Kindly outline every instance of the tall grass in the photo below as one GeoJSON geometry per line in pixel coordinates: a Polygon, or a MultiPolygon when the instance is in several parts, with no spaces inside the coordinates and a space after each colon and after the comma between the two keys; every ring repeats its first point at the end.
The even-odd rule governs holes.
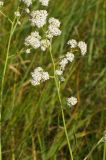
{"type": "MultiPolygon", "coordinates": [[[[51,70],[52,66],[51,58],[49,53],[43,53],[38,50],[33,54],[27,55],[22,51],[25,37],[27,36],[31,29],[27,18],[23,18],[21,26],[14,26],[18,23],[14,22],[14,11],[16,11],[18,0],[7,0],[2,10],[6,16],[0,13],[0,76],[1,88],[0,86],[2,111],[1,124],[1,131],[2,135],[1,140],[2,159],[7,160],[69,160],[70,158],[69,150],[62,120],[60,104],[58,100],[57,91],[54,80],[49,81],[36,87],[31,86],[29,82],[30,77],[30,73],[35,67],[40,66],[47,67],[48,70],[51,70]],[[12,29],[11,30],[11,25],[16,28],[12,29]],[[13,23],[11,24],[11,19],[13,23]]],[[[63,55],[67,52],[67,48],[65,45],[68,39],[74,38],[78,40],[84,40],[88,45],[88,50],[87,55],[83,58],[77,57],[75,62],[70,66],[67,69],[65,76],[66,81],[62,84],[61,93],[61,97],[63,106],[62,110],[64,111],[65,123],[67,130],[68,138],[70,142],[74,160],[82,160],[86,159],[93,160],[105,160],[106,146],[101,140],[103,132],[106,128],[106,77],[105,79],[106,72],[105,57],[106,59],[105,51],[106,45],[105,41],[106,33],[105,13],[106,5],[104,0],[58,0],[56,1],[52,1],[48,9],[50,14],[51,15],[58,18],[62,21],[62,35],[53,42],[52,50],[54,59],[55,59],[63,55]],[[65,98],[72,94],[76,94],[77,92],[78,104],[72,111],[67,107],[65,98]]],[[[34,7],[36,10],[39,6],[35,3],[34,7]]]]}

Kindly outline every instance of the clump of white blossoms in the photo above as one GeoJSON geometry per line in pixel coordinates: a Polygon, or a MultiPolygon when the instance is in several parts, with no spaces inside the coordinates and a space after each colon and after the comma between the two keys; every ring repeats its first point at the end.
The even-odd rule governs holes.
{"type": "Polygon", "coordinates": [[[72,39],[68,41],[67,44],[70,45],[71,48],[73,48],[77,47],[77,43],[78,44],[76,40],[72,39]]]}
{"type": "Polygon", "coordinates": [[[56,75],[61,76],[63,73],[63,71],[59,69],[58,68],[55,72],[56,75]]]}
{"type": "Polygon", "coordinates": [[[29,8],[25,8],[26,13],[28,13],[29,15],[30,11],[29,8]]]}
{"type": "Polygon", "coordinates": [[[66,57],[62,59],[59,64],[60,68],[60,70],[64,71],[66,66],[68,63],[68,61],[66,57]]]}
{"type": "MultiPolygon", "coordinates": [[[[44,36],[40,37],[40,38],[35,36],[35,35],[32,34],[28,36],[25,40],[25,44],[26,46],[30,46],[34,48],[35,49],[39,48],[40,47],[42,51],[46,51],[50,46],[52,41],[51,40],[54,36],[58,36],[62,33],[61,32],[59,28],[60,26],[60,21],[58,19],[51,17],[53,18],[49,18],[48,22],[49,24],[46,31],[44,32],[44,36]],[[46,38],[43,38],[44,37],[46,38]]],[[[47,20],[48,14],[46,10],[35,10],[37,11],[32,11],[30,15],[31,17],[30,19],[32,26],[36,27],[35,26],[40,30],[40,28],[44,28],[42,27],[47,24],[47,20]]]]}
{"type": "Polygon", "coordinates": [[[39,32],[35,32],[37,31],[33,32],[25,39],[25,44],[26,46],[30,46],[34,48],[35,49],[39,48],[41,45],[41,41],[40,43],[41,36],[40,38],[39,32]]]}
{"type": "Polygon", "coordinates": [[[22,1],[28,8],[31,4],[32,6],[32,0],[19,0],[22,1]]]}
{"type": "Polygon", "coordinates": [[[40,3],[44,6],[48,6],[50,0],[39,0],[40,3]]]}
{"type": "Polygon", "coordinates": [[[41,50],[44,51],[50,46],[50,41],[47,39],[42,39],[41,42],[41,50]]]}
{"type": "Polygon", "coordinates": [[[81,41],[78,42],[74,39],[72,39],[68,41],[67,44],[72,48],[77,48],[77,47],[81,50],[81,54],[84,56],[87,52],[87,44],[85,42],[81,41]]]}
{"type": "Polygon", "coordinates": [[[4,4],[4,2],[2,1],[0,1],[0,6],[1,8],[4,4]]]}
{"type": "Polygon", "coordinates": [[[19,11],[17,11],[14,13],[16,17],[20,17],[21,15],[19,11]]]}
{"type": "Polygon", "coordinates": [[[69,62],[73,62],[73,61],[75,57],[73,53],[69,52],[67,52],[66,57],[69,62]]]}
{"type": "Polygon", "coordinates": [[[67,54],[63,57],[65,58],[62,58],[59,64],[59,68],[60,69],[56,70],[55,74],[59,76],[63,74],[63,70],[64,71],[66,66],[69,62],[73,62],[74,58],[75,57],[73,53],[69,52],[67,52],[67,54]]]}
{"type": "Polygon", "coordinates": [[[87,44],[85,42],[81,41],[78,43],[78,47],[80,48],[82,56],[83,55],[85,55],[87,51],[87,44]]]}
{"type": "Polygon", "coordinates": [[[33,26],[37,26],[39,28],[43,27],[46,23],[46,21],[48,14],[46,10],[35,10],[37,11],[32,11],[31,15],[31,19],[30,19],[33,26]]]}
{"type": "Polygon", "coordinates": [[[31,51],[31,49],[26,49],[26,53],[29,54],[31,51]]]}
{"type": "MultiPolygon", "coordinates": [[[[62,58],[59,64],[59,69],[56,70],[55,74],[59,76],[63,74],[63,70],[64,71],[66,66],[69,62],[73,62],[75,57],[73,53],[72,54],[73,50],[72,50],[71,52],[67,52],[67,54],[63,57],[65,58],[62,58]]],[[[82,56],[83,55],[85,55],[87,51],[87,47],[86,43],[82,41],[78,42],[74,39],[70,39],[67,43],[70,47],[72,49],[76,48],[77,50],[79,46],[80,49],[81,51],[82,56]]],[[[54,19],[51,19],[50,23],[52,24],[53,22],[54,25],[59,27],[60,25],[61,24],[57,21],[56,20],[54,24],[54,19]]]]}
{"type": "Polygon", "coordinates": [[[60,27],[60,23],[61,24],[59,20],[53,17],[49,18],[49,24],[55,26],[56,27],[60,27]]]}
{"type": "Polygon", "coordinates": [[[77,103],[78,102],[76,97],[69,97],[71,98],[67,98],[67,105],[71,107],[72,106],[76,105],[77,103]]]}
{"type": "Polygon", "coordinates": [[[60,25],[60,21],[58,19],[51,17],[53,18],[49,18],[49,24],[47,34],[47,38],[51,39],[52,38],[55,36],[57,36],[61,35],[61,30],[59,29],[60,25]]]}
{"type": "Polygon", "coordinates": [[[70,52],[67,52],[67,53],[64,58],[60,61],[59,66],[60,64],[60,69],[64,71],[66,66],[68,63],[69,62],[73,62],[74,58],[74,54],[70,52]]]}
{"type": "Polygon", "coordinates": [[[35,86],[37,85],[41,85],[39,84],[49,79],[49,75],[48,72],[44,72],[42,68],[40,67],[36,68],[31,74],[32,75],[31,84],[35,86]]]}

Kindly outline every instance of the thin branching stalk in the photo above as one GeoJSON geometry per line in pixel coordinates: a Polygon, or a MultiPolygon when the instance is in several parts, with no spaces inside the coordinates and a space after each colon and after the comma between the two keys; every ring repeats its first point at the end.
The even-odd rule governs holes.
{"type": "Polygon", "coordinates": [[[12,25],[12,20],[5,14],[0,10],[0,12],[4,17],[8,19],[8,20],[12,25]]]}
{"type": "Polygon", "coordinates": [[[35,148],[34,138],[32,134],[32,158],[33,160],[37,160],[36,155],[36,148],[35,150],[36,146],[35,148]]]}
{"type": "MultiPolygon", "coordinates": [[[[1,85],[0,100],[0,132],[1,130],[2,125],[1,122],[1,118],[2,114],[1,116],[2,112],[1,114],[2,110],[3,102],[3,97],[4,83],[6,71],[9,57],[10,48],[12,37],[16,28],[18,20],[17,22],[16,20],[16,16],[13,21],[12,23],[11,21],[11,25],[10,34],[7,47],[6,56],[4,67],[3,72],[1,85]]],[[[0,160],[2,160],[2,151],[1,138],[1,134],[0,136],[0,160]]]]}
{"type": "Polygon", "coordinates": [[[83,159],[86,160],[90,157],[92,153],[96,148],[103,140],[103,136],[93,147],[86,157],[83,159]]]}
{"type": "Polygon", "coordinates": [[[66,137],[69,150],[70,154],[71,160],[73,160],[73,156],[71,147],[69,139],[67,130],[65,121],[65,117],[63,108],[62,103],[60,91],[59,83],[55,73],[56,68],[55,65],[54,59],[52,53],[52,48],[50,44],[50,54],[53,66],[54,76],[55,84],[57,89],[58,97],[60,103],[61,109],[62,117],[64,128],[65,133],[66,137]]]}
{"type": "Polygon", "coordinates": [[[103,156],[103,160],[106,160],[106,142],[104,142],[104,147],[103,156]]]}
{"type": "MultiPolygon", "coordinates": [[[[12,37],[13,29],[13,22],[11,25],[11,29],[9,38],[8,45],[7,49],[5,62],[4,67],[2,78],[1,87],[1,98],[0,111],[0,132],[1,130],[2,125],[1,127],[2,124],[1,123],[1,118],[2,106],[3,94],[4,82],[6,70],[8,61],[9,53],[10,45],[12,37]]],[[[0,159],[2,160],[2,150],[1,139],[0,141],[0,159]]],[[[0,137],[1,138],[1,135],[0,137]]]]}
{"type": "Polygon", "coordinates": [[[15,141],[14,132],[12,131],[11,137],[12,141],[11,146],[12,158],[12,160],[15,160],[15,141]]]}

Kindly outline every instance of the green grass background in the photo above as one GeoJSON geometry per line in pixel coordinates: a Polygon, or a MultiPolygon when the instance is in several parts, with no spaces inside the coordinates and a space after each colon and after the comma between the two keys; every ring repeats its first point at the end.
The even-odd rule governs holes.
{"type": "MultiPolygon", "coordinates": [[[[65,118],[70,142],[73,152],[74,160],[83,160],[101,138],[106,126],[106,38],[105,40],[106,32],[106,4],[104,0],[52,0],[48,8],[49,15],[59,18],[62,23],[61,27],[62,35],[53,41],[53,55],[56,60],[67,52],[67,48],[66,44],[69,39],[74,38],[78,40],[82,40],[86,42],[88,46],[88,50],[85,57],[77,57],[74,63],[68,66],[64,75],[66,79],[61,88],[62,101],[64,108],[65,118]],[[66,97],[70,97],[72,95],[78,96],[78,105],[71,111],[66,104],[66,97]]],[[[42,53],[39,49],[28,55],[21,51],[24,47],[24,38],[32,31],[27,17],[21,17],[21,25],[17,27],[12,39],[9,55],[8,64],[6,71],[3,95],[2,122],[2,150],[3,160],[70,160],[69,152],[63,126],[60,106],[58,100],[56,88],[53,80],[50,80],[34,88],[29,82],[31,71],[36,67],[41,66],[46,70],[51,71],[52,65],[49,53],[42,53]]],[[[10,30],[10,25],[7,19],[0,14],[0,82],[2,79],[3,69],[5,61],[7,46],[10,30]]],[[[13,19],[14,13],[17,7],[17,0],[6,0],[2,11],[12,19],[13,19]]],[[[91,160],[103,160],[103,154],[105,149],[104,143],[100,143],[95,149],[88,159],[91,160]]],[[[33,9],[41,8],[38,3],[34,3],[33,9]]]]}

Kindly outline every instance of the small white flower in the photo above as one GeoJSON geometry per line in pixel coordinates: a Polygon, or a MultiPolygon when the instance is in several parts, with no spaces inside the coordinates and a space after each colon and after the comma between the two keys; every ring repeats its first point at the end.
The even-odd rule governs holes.
{"type": "Polygon", "coordinates": [[[49,22],[48,31],[46,32],[47,36],[46,37],[50,39],[51,39],[55,36],[57,36],[61,35],[61,30],[59,29],[60,25],[60,21],[58,19],[51,17],[50,19],[49,17],[49,22]]]}
{"type": "Polygon", "coordinates": [[[61,76],[63,73],[63,71],[61,70],[56,70],[55,73],[56,75],[61,76]]]}
{"type": "Polygon", "coordinates": [[[40,43],[39,39],[32,37],[28,36],[25,41],[25,45],[28,46],[30,45],[31,46],[35,49],[36,49],[40,47],[40,43]]]}
{"type": "Polygon", "coordinates": [[[31,84],[35,86],[40,84],[40,83],[45,81],[49,79],[49,75],[48,72],[44,72],[42,68],[40,67],[36,68],[31,74],[32,75],[31,84]]]}
{"type": "Polygon", "coordinates": [[[30,13],[30,12],[29,8],[27,8],[25,9],[26,13],[30,13]]]}
{"type": "Polygon", "coordinates": [[[65,78],[64,77],[60,77],[61,82],[64,82],[65,80],[65,78]]]}
{"type": "Polygon", "coordinates": [[[74,59],[74,54],[70,52],[67,52],[67,53],[61,60],[59,64],[59,69],[55,71],[57,72],[55,72],[57,76],[58,74],[59,76],[63,74],[63,70],[64,72],[66,65],[69,63],[67,62],[72,62],[74,59]]]}
{"type": "Polygon", "coordinates": [[[20,27],[21,23],[18,19],[17,23],[20,27]]]}
{"type": "Polygon", "coordinates": [[[42,75],[42,80],[43,82],[49,79],[49,75],[48,72],[43,72],[42,75]]]}
{"type": "Polygon", "coordinates": [[[77,41],[73,39],[70,40],[66,43],[72,47],[70,48],[74,48],[77,47],[77,41]]]}
{"type": "Polygon", "coordinates": [[[41,45],[40,38],[41,40],[41,38],[38,32],[34,31],[36,32],[32,32],[31,35],[28,36],[25,40],[25,45],[27,46],[31,46],[35,49],[39,48],[41,45]]]}
{"type": "Polygon", "coordinates": [[[47,35],[48,38],[54,38],[52,37],[57,36],[61,35],[61,33],[60,29],[52,25],[49,25],[47,35]]]}
{"type": "Polygon", "coordinates": [[[82,56],[83,55],[85,55],[87,51],[87,44],[85,42],[81,41],[78,43],[78,47],[80,48],[82,56]]]}
{"type": "Polygon", "coordinates": [[[1,8],[4,4],[4,2],[2,1],[0,1],[0,6],[1,8]]]}
{"type": "Polygon", "coordinates": [[[48,6],[49,0],[39,0],[40,3],[44,6],[48,6]]]}
{"type": "Polygon", "coordinates": [[[58,28],[59,26],[60,28],[60,24],[61,24],[59,20],[53,17],[52,17],[50,18],[49,19],[49,24],[54,26],[58,28]]]}
{"type": "Polygon", "coordinates": [[[63,72],[65,68],[68,63],[68,62],[67,58],[63,58],[59,64],[62,71],[63,69],[63,72]]]}
{"type": "Polygon", "coordinates": [[[68,61],[72,62],[73,61],[75,57],[73,53],[69,52],[67,52],[66,57],[68,61]]]}
{"type": "Polygon", "coordinates": [[[31,16],[31,22],[33,26],[37,26],[39,28],[43,27],[46,23],[46,21],[48,14],[46,10],[39,10],[35,11],[32,11],[31,16]]]}
{"type": "Polygon", "coordinates": [[[32,6],[32,0],[19,0],[22,1],[28,8],[31,4],[32,6]]]}
{"type": "Polygon", "coordinates": [[[20,17],[21,16],[19,11],[17,11],[14,13],[16,17],[20,17]]]}
{"type": "Polygon", "coordinates": [[[50,41],[48,39],[44,39],[42,40],[41,41],[41,50],[44,51],[50,46],[50,41]]]}
{"type": "Polygon", "coordinates": [[[48,31],[46,32],[46,36],[48,39],[52,39],[53,37],[53,35],[48,31]]]}
{"type": "Polygon", "coordinates": [[[78,102],[76,97],[69,97],[71,98],[67,98],[67,105],[69,106],[73,106],[77,104],[77,102],[78,102]]]}
{"type": "Polygon", "coordinates": [[[26,52],[28,54],[32,51],[29,49],[27,49],[26,52]]]}
{"type": "Polygon", "coordinates": [[[33,32],[31,32],[31,36],[34,37],[39,38],[37,39],[41,39],[41,35],[40,37],[39,32],[35,31],[33,32]]]}

